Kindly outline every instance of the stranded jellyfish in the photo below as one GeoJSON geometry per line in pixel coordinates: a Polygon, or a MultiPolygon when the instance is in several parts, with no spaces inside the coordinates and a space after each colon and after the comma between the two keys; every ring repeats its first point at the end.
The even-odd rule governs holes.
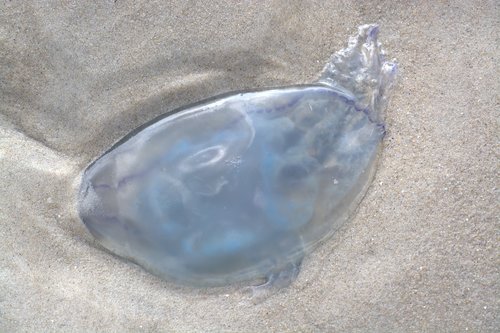
{"type": "Polygon", "coordinates": [[[79,214],[87,228],[100,244],[114,253],[138,264],[154,274],[179,283],[201,287],[226,285],[231,283],[261,279],[284,282],[293,279],[304,256],[337,230],[348,218],[363,196],[371,180],[376,160],[385,131],[383,113],[396,73],[396,65],[386,60],[377,39],[378,27],[374,25],[360,26],[358,35],[349,39],[348,46],[331,57],[317,81],[303,85],[229,93],[198,102],[165,114],[131,132],[84,170],[79,195],[79,214]]]}

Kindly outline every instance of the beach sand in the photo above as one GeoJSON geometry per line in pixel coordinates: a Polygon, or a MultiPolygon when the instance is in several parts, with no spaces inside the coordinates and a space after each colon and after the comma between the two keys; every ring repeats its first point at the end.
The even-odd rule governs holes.
{"type": "Polygon", "coordinates": [[[499,28],[500,7],[498,1],[297,1],[199,2],[129,1],[119,0],[98,2],[4,1],[0,6],[0,332],[22,331],[269,332],[486,332],[500,331],[499,174],[499,28]],[[114,142],[139,125],[171,109],[226,91],[312,82],[316,78],[331,53],[345,47],[348,36],[355,34],[360,24],[380,23],[380,39],[389,55],[399,61],[399,83],[386,113],[387,133],[375,180],[352,220],[333,237],[305,259],[296,282],[256,305],[240,287],[200,290],[184,288],[162,280],[100,248],[78,218],[75,203],[81,170],[114,142]]]}

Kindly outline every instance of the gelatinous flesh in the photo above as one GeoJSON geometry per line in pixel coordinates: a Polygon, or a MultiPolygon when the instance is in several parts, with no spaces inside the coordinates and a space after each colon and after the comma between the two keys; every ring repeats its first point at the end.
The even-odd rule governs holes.
{"type": "MultiPolygon", "coordinates": [[[[384,130],[376,105],[358,92],[349,92],[349,87],[335,85],[325,80],[315,84],[229,94],[198,103],[157,119],[128,135],[85,170],[80,191],[79,214],[92,234],[107,248],[119,255],[130,259],[162,277],[197,286],[212,286],[269,276],[292,262],[299,262],[304,254],[337,229],[356,205],[368,185],[384,130]]],[[[370,30],[365,30],[365,38],[371,39],[370,30]]],[[[372,76],[381,74],[380,64],[372,76]]]]}

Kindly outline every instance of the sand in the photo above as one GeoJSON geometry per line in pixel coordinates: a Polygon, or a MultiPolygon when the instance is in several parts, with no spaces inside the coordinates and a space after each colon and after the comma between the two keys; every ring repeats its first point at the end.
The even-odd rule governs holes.
{"type": "Polygon", "coordinates": [[[464,332],[500,331],[499,174],[499,3],[495,1],[278,1],[234,3],[230,1],[191,2],[137,1],[118,0],[97,2],[5,1],[0,6],[0,331],[209,332],[464,332]],[[182,288],[153,276],[134,265],[113,256],[99,248],[76,215],[75,198],[81,170],[122,135],[165,111],[215,94],[240,89],[306,83],[316,78],[330,54],[346,45],[347,37],[355,33],[358,25],[374,22],[381,24],[381,40],[389,54],[400,62],[400,81],[386,114],[387,134],[376,177],[353,219],[330,240],[306,258],[296,282],[257,305],[247,301],[248,295],[234,287],[204,290],[182,288]]]}

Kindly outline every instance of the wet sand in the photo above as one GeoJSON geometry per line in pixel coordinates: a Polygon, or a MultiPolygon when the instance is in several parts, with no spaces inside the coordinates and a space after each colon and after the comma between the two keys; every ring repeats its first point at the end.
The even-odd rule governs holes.
{"type": "Polygon", "coordinates": [[[410,3],[406,1],[331,2],[289,1],[248,2],[216,1],[200,3],[119,0],[91,3],[7,2],[0,4],[0,261],[0,331],[59,331],[272,332],[383,332],[498,331],[500,327],[498,166],[499,162],[499,4],[494,1],[453,1],[410,3]],[[94,158],[132,129],[168,110],[226,91],[310,82],[316,78],[331,53],[343,47],[360,24],[380,23],[380,39],[389,55],[399,61],[400,79],[386,114],[387,132],[375,180],[353,219],[330,240],[305,259],[297,281],[261,303],[254,305],[240,287],[194,290],[160,280],[136,266],[106,253],[97,245],[78,218],[75,203],[80,172],[94,158]]]}

